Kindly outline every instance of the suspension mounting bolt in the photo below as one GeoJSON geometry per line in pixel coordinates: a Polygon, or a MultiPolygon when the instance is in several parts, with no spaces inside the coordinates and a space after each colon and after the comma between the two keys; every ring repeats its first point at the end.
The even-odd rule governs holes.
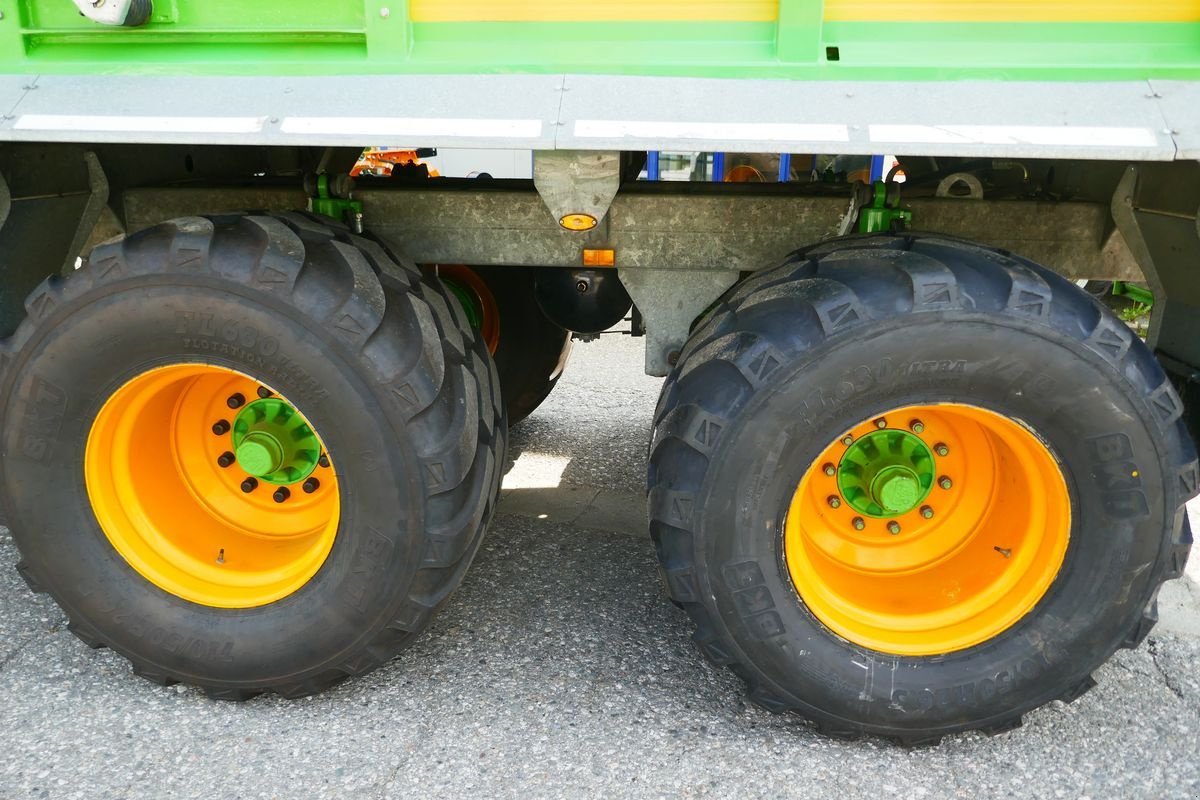
{"type": "Polygon", "coordinates": [[[251,493],[257,488],[258,484],[257,479],[251,476],[242,481],[240,488],[245,493],[251,493]]]}
{"type": "Polygon", "coordinates": [[[934,448],[935,453],[939,456],[944,457],[948,455],[950,451],[947,445],[943,443],[937,443],[934,448]]]}
{"type": "Polygon", "coordinates": [[[887,422],[886,418],[879,418],[874,421],[875,427],[879,429],[883,429],[887,427],[887,422]]]}
{"type": "Polygon", "coordinates": [[[270,390],[263,386],[259,386],[257,389],[257,393],[260,398],[265,399],[271,397],[273,393],[270,390]]]}
{"type": "Polygon", "coordinates": [[[860,517],[855,517],[852,521],[852,525],[856,530],[861,531],[865,528],[865,521],[860,517]]]}
{"type": "Polygon", "coordinates": [[[245,402],[245,398],[243,394],[239,393],[234,393],[228,397],[226,403],[229,408],[234,409],[241,407],[245,402]]]}
{"type": "Polygon", "coordinates": [[[929,506],[923,506],[920,510],[921,516],[925,519],[931,519],[934,515],[933,509],[929,506]]]}
{"type": "Polygon", "coordinates": [[[938,485],[944,490],[948,490],[952,488],[953,484],[952,480],[946,476],[942,476],[938,481],[938,485]]]}
{"type": "Polygon", "coordinates": [[[314,477],[310,477],[302,483],[302,488],[305,493],[310,494],[316,491],[320,485],[320,481],[314,477]]]}
{"type": "Polygon", "coordinates": [[[282,503],[289,499],[290,495],[290,490],[286,487],[281,486],[273,493],[272,498],[277,503],[282,503]]]}
{"type": "Polygon", "coordinates": [[[839,497],[835,496],[830,496],[827,501],[830,507],[836,509],[841,506],[841,501],[839,497]]]}
{"type": "Polygon", "coordinates": [[[212,425],[212,431],[214,434],[219,436],[228,433],[231,427],[229,421],[222,419],[220,419],[212,425]]]}
{"type": "Polygon", "coordinates": [[[831,463],[827,463],[821,468],[824,474],[831,477],[836,474],[836,467],[831,463]]]}
{"type": "Polygon", "coordinates": [[[236,458],[232,452],[226,451],[219,455],[217,459],[217,462],[220,467],[225,468],[229,467],[235,462],[236,458]]]}
{"type": "Polygon", "coordinates": [[[924,423],[920,420],[912,420],[910,423],[910,428],[913,433],[919,434],[923,432],[925,428],[924,423]]]}
{"type": "Polygon", "coordinates": [[[901,527],[899,523],[894,520],[892,520],[887,523],[887,528],[888,532],[892,535],[898,535],[901,531],[901,527]]]}

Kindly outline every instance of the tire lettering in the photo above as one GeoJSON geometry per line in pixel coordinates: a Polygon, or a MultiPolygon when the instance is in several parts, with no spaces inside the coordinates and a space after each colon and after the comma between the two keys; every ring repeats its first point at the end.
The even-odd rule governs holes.
{"type": "Polygon", "coordinates": [[[1039,655],[1024,659],[1013,669],[1001,670],[980,680],[949,686],[924,688],[915,690],[899,689],[892,692],[891,703],[893,707],[908,713],[927,712],[935,708],[962,708],[990,702],[1013,691],[1015,674],[1026,680],[1034,680],[1048,664],[1044,655],[1039,655]]]}
{"type": "Polygon", "coordinates": [[[234,640],[212,640],[188,636],[149,624],[144,617],[118,613],[112,615],[112,619],[133,636],[144,641],[157,648],[173,655],[206,660],[207,662],[230,663],[234,660],[234,640]]]}
{"type": "Polygon", "coordinates": [[[299,386],[299,393],[309,399],[323,398],[328,394],[320,383],[287,357],[279,354],[280,346],[278,339],[265,335],[256,327],[232,320],[223,320],[205,312],[177,311],[175,321],[175,334],[181,334],[184,347],[202,353],[224,355],[250,367],[257,377],[290,386],[299,386]]]}
{"type": "Polygon", "coordinates": [[[734,590],[732,597],[738,613],[750,634],[761,641],[784,633],[785,629],[780,615],[774,611],[775,605],[758,563],[753,561],[748,561],[726,565],[722,571],[727,585],[734,590]]]}
{"type": "Polygon", "coordinates": [[[27,458],[37,461],[45,461],[49,458],[54,444],[58,437],[67,404],[67,396],[64,390],[34,373],[27,392],[26,402],[17,445],[18,452],[27,458]]]}
{"type": "Polygon", "coordinates": [[[358,614],[366,614],[369,598],[375,597],[378,591],[378,577],[386,567],[394,543],[375,528],[368,528],[364,543],[351,564],[351,578],[347,583],[347,589],[342,599],[358,614]]]}
{"type": "Polygon", "coordinates": [[[1131,440],[1123,433],[1114,433],[1092,438],[1087,443],[1088,451],[1093,467],[1091,471],[1094,482],[1103,495],[1103,507],[1109,516],[1118,519],[1144,518],[1150,514],[1149,504],[1142,490],[1141,471],[1134,460],[1131,440]]]}

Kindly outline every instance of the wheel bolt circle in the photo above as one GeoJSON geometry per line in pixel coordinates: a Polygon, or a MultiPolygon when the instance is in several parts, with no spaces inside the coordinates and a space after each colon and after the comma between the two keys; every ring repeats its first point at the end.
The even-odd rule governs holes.
{"type": "Polygon", "coordinates": [[[935,453],[939,456],[944,457],[948,455],[950,451],[947,445],[943,443],[937,443],[934,448],[935,453]]]}
{"type": "Polygon", "coordinates": [[[309,477],[302,485],[303,492],[310,494],[316,491],[320,487],[320,482],[317,478],[309,477]]]}
{"type": "Polygon", "coordinates": [[[946,476],[942,476],[938,481],[938,485],[944,490],[948,490],[952,488],[953,484],[952,480],[946,476]]]}
{"type": "Polygon", "coordinates": [[[273,493],[272,498],[277,503],[282,503],[289,499],[290,495],[290,490],[286,487],[281,486],[273,493]]]}
{"type": "Polygon", "coordinates": [[[830,496],[827,501],[830,507],[836,509],[841,506],[841,500],[836,496],[830,496]]]}
{"type": "Polygon", "coordinates": [[[231,427],[229,422],[224,419],[220,419],[212,425],[212,431],[214,434],[219,436],[228,433],[231,427]]]}
{"type": "Polygon", "coordinates": [[[264,399],[268,398],[272,396],[272,392],[264,386],[258,386],[257,393],[259,397],[264,399]]]}
{"type": "Polygon", "coordinates": [[[258,484],[257,479],[251,476],[242,481],[240,488],[245,493],[251,493],[257,488],[258,484]]]}
{"type": "Polygon", "coordinates": [[[910,429],[914,433],[919,434],[924,431],[925,427],[922,421],[914,419],[910,423],[910,429]]]}
{"type": "Polygon", "coordinates": [[[241,407],[245,402],[245,398],[243,394],[239,393],[235,393],[227,398],[226,404],[229,408],[234,409],[241,407]]]}
{"type": "Polygon", "coordinates": [[[852,521],[852,525],[856,530],[860,531],[865,528],[865,521],[860,517],[855,517],[852,521]]]}
{"type": "Polygon", "coordinates": [[[842,443],[847,446],[853,445],[854,440],[853,435],[847,435],[842,439],[842,443]]]}
{"type": "Polygon", "coordinates": [[[220,467],[225,468],[229,467],[235,462],[236,458],[232,452],[226,451],[219,455],[217,459],[217,462],[220,467]]]}
{"type": "Polygon", "coordinates": [[[883,429],[887,427],[887,422],[886,418],[879,418],[874,421],[875,427],[879,429],[883,429]]]}
{"type": "Polygon", "coordinates": [[[327,455],[323,454],[319,458],[318,462],[321,467],[327,468],[331,465],[327,455]]]}
{"type": "Polygon", "coordinates": [[[923,506],[920,510],[921,516],[925,519],[931,519],[934,515],[933,509],[929,506],[923,506]]]}
{"type": "Polygon", "coordinates": [[[821,468],[824,474],[831,477],[836,474],[836,467],[831,463],[827,463],[821,468]]]}
{"type": "Polygon", "coordinates": [[[901,526],[896,520],[892,520],[887,523],[887,528],[888,532],[892,535],[898,535],[901,531],[901,526]]]}

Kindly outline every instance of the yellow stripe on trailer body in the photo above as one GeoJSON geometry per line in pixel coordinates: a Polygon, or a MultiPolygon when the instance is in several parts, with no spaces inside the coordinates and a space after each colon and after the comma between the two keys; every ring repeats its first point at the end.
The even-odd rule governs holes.
{"type": "Polygon", "coordinates": [[[454,0],[411,0],[409,6],[412,22],[628,22],[651,21],[706,22],[771,22],[778,18],[779,0],[653,0],[649,2],[622,0],[615,2],[566,3],[557,0],[505,0],[462,2],[454,0]]]}
{"type": "MultiPolygon", "coordinates": [[[[1156,22],[1171,23],[1200,21],[1200,0],[1156,0],[1152,3],[1123,0],[838,0],[824,0],[824,20],[834,22],[1156,22]]],[[[410,14],[413,22],[626,22],[651,21],[704,22],[770,22],[779,19],[780,0],[710,0],[704,1],[670,0],[599,2],[571,4],[555,0],[500,0],[496,2],[441,0],[410,0],[410,14]]],[[[809,0],[815,7],[821,0],[809,0]]]]}
{"type": "Polygon", "coordinates": [[[1011,23],[1034,22],[1065,22],[1069,23],[1098,22],[1172,23],[1200,21],[1200,0],[985,0],[978,2],[966,0],[826,0],[824,19],[833,22],[1006,22],[1011,23]]]}

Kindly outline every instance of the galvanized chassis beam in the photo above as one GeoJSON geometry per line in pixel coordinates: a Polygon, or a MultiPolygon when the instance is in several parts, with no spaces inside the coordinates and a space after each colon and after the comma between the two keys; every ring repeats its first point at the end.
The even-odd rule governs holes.
{"type": "MultiPolygon", "coordinates": [[[[414,188],[373,188],[365,180],[355,195],[364,203],[366,227],[419,263],[580,267],[584,248],[613,248],[619,274],[645,319],[647,334],[646,367],[648,374],[665,375],[687,337],[691,322],[743,273],[774,266],[795,248],[836,235],[849,203],[847,197],[806,195],[746,186],[630,185],[617,194],[595,230],[579,233],[564,231],[557,221],[567,204],[552,213],[532,186],[442,181],[414,188]]],[[[948,234],[1005,248],[1055,268],[1069,277],[1141,279],[1122,238],[1112,236],[1108,209],[1102,204],[920,199],[912,202],[917,229],[948,234]]],[[[287,188],[137,189],[124,195],[124,212],[131,231],[173,216],[251,208],[287,210],[304,202],[302,194],[287,188]]],[[[580,209],[603,214],[603,203],[580,209]]]]}
{"type": "MultiPolygon", "coordinates": [[[[439,182],[426,186],[377,188],[364,181],[354,196],[364,202],[366,228],[389,239],[415,262],[580,267],[584,248],[614,248],[617,269],[672,269],[747,272],[773,266],[795,248],[835,235],[849,203],[846,197],[752,192],[747,185],[703,195],[688,187],[625,187],[595,230],[576,234],[562,229],[529,183],[494,184],[485,189],[439,182]]],[[[1099,203],[1011,201],[975,201],[930,198],[910,201],[917,231],[938,232],[1004,248],[1049,266],[1070,278],[1142,279],[1124,243],[1113,237],[1108,207],[1099,203]]],[[[131,232],[175,216],[249,209],[290,210],[304,207],[306,196],[294,188],[266,186],[130,190],[123,194],[124,213],[131,232]]]]}

